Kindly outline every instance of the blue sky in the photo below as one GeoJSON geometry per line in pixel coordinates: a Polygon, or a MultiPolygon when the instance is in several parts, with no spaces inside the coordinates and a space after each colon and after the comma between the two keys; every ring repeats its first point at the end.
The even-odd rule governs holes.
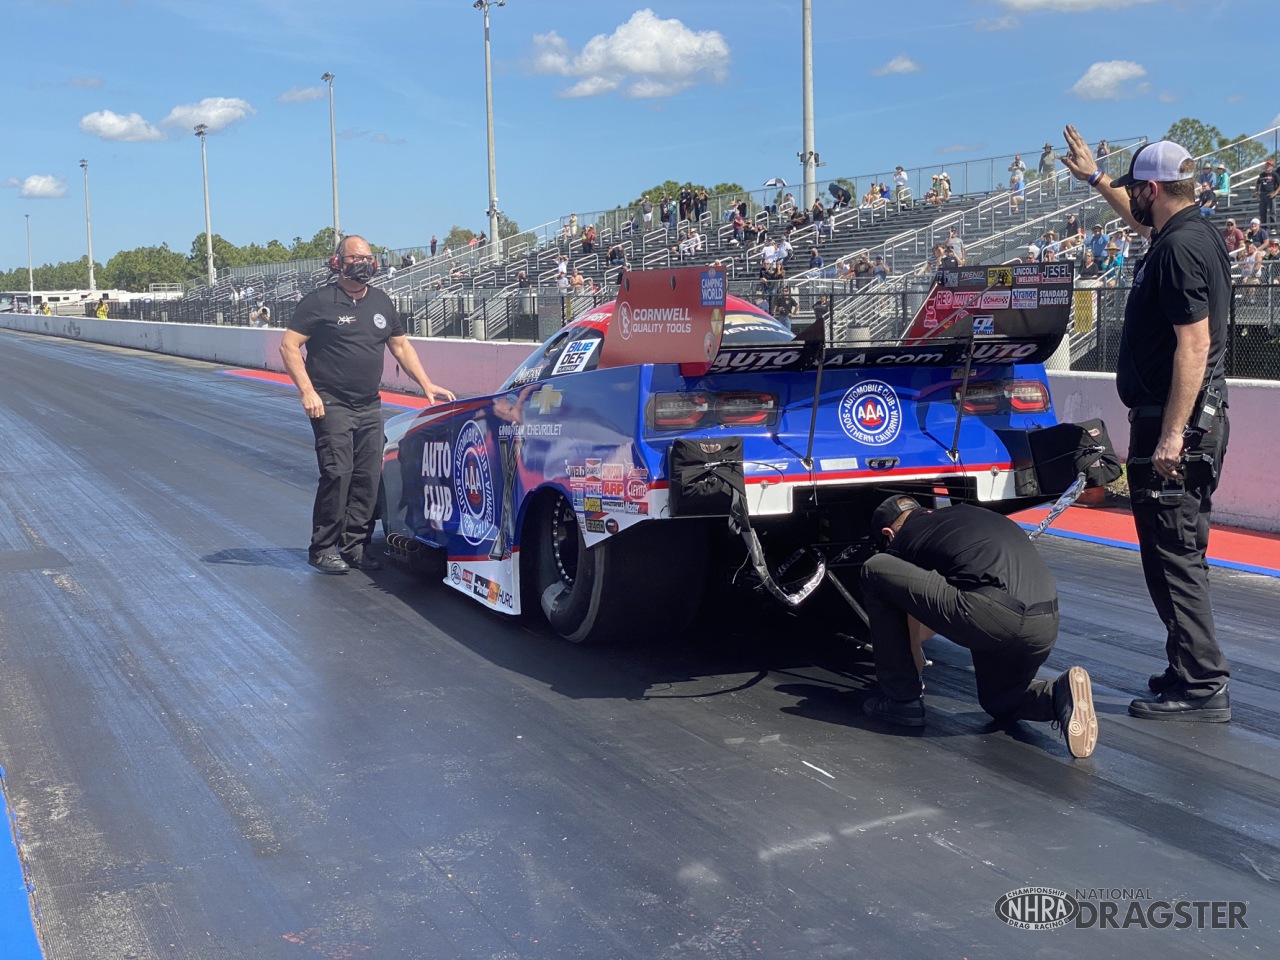
{"type": "MultiPolygon", "coordinates": [[[[0,270],[26,265],[25,214],[29,214],[35,263],[76,259],[85,251],[83,158],[89,161],[95,259],[102,263],[119,250],[162,241],[185,253],[204,226],[200,150],[192,125],[207,122],[212,228],[235,244],[311,236],[332,220],[328,94],[321,73],[334,73],[342,228],[395,248],[417,244],[456,225],[483,229],[487,199],[482,17],[469,0],[5,0],[5,41],[0,73],[10,106],[0,113],[0,270]]],[[[1252,29],[1273,31],[1274,7],[1257,0],[923,0],[901,3],[813,0],[816,146],[826,164],[819,178],[870,173],[890,165],[923,166],[1036,148],[1073,121],[1088,138],[1160,135],[1180,116],[1197,117],[1231,134],[1259,132],[1277,122],[1275,86],[1246,54],[1252,29]]],[[[758,186],[772,175],[801,180],[801,0],[510,0],[500,8],[491,10],[498,193],[502,210],[527,229],[566,213],[612,207],[662,179],[758,186]]]]}

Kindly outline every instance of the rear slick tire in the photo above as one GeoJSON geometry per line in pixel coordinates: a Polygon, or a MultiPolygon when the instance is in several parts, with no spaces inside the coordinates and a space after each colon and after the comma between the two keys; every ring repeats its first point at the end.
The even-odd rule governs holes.
{"type": "Polygon", "coordinates": [[[706,528],[696,521],[646,520],[587,549],[577,517],[566,499],[559,497],[537,517],[536,539],[535,594],[551,627],[571,643],[600,644],[641,637],[664,637],[684,631],[698,610],[705,578],[707,543],[706,528]]]}

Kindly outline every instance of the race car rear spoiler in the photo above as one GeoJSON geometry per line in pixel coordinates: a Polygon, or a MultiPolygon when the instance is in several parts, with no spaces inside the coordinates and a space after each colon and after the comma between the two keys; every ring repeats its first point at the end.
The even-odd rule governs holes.
{"type": "Polygon", "coordinates": [[[779,344],[721,346],[708,371],[713,374],[834,368],[972,364],[1043,363],[1060,346],[1072,317],[1073,263],[1068,262],[961,268],[957,271],[941,271],[905,332],[898,339],[865,343],[826,342],[826,332],[819,325],[804,331],[796,341],[779,344]]]}

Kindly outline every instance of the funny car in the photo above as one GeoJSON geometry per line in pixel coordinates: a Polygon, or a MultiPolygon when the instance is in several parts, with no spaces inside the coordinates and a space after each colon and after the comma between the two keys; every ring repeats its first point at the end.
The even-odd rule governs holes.
{"type": "Polygon", "coordinates": [[[1072,277],[1048,277],[1019,268],[980,268],[940,280],[910,327],[894,343],[830,343],[820,327],[800,334],[724,290],[723,274],[710,267],[632,272],[615,301],[569,323],[537,347],[495,392],[406,413],[387,421],[379,510],[390,556],[404,561],[431,552],[443,561],[444,583],[501,614],[544,616],[558,633],[572,642],[599,641],[650,630],[673,631],[690,622],[708,590],[745,588],[798,609],[814,593],[837,594],[857,609],[856,570],[871,550],[870,514],[886,495],[905,491],[929,501],[968,501],[1008,512],[1052,499],[1067,486],[1038,470],[1035,434],[1056,425],[1043,363],[1065,334],[1072,277]]]}

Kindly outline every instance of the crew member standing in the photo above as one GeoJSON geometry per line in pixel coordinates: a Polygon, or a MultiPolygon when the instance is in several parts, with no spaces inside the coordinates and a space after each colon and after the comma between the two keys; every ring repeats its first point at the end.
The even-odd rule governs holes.
{"type": "Polygon", "coordinates": [[[913,497],[898,495],[883,501],[871,518],[871,535],[879,537],[882,550],[863,565],[862,582],[865,608],[869,617],[877,679],[884,693],[866,700],[863,709],[868,716],[906,727],[925,725],[921,677],[923,639],[935,631],[971,651],[980,704],[996,721],[1051,721],[1060,725],[1072,757],[1088,757],[1097,742],[1097,722],[1092,700],[1090,678],[1084,669],[1075,665],[1052,681],[1035,679],[1053,647],[1060,627],[1054,578],[1026,534],[1016,523],[983,507],[964,504],[926,511],[913,497]]]}
{"type": "Polygon", "coordinates": [[[366,240],[350,235],[341,241],[330,266],[339,273],[338,281],[315,290],[300,300],[279,349],[285,368],[300,391],[302,407],[311,420],[320,475],[313,511],[309,563],[325,574],[343,574],[351,568],[374,571],[382,566],[376,556],[366,551],[372,535],[379,480],[383,434],[380,395],[384,343],[408,376],[418,383],[429,401],[454,399],[454,394],[430,381],[405,334],[398,314],[388,295],[368,284],[378,265],[366,240]]]}
{"type": "Polygon", "coordinates": [[[1167,669],[1148,680],[1153,697],[1135,698],[1128,712],[1140,718],[1189,721],[1229,721],[1228,662],[1216,639],[1206,563],[1213,492],[1218,485],[1229,438],[1224,360],[1231,295],[1230,264],[1223,237],[1198,213],[1195,201],[1195,163],[1183,147],[1167,140],[1148,144],[1135,153],[1128,172],[1115,180],[1100,171],[1077,129],[1067,126],[1068,154],[1062,159],[1073,175],[1095,187],[1119,215],[1151,242],[1137,266],[1127,304],[1117,366],[1117,390],[1130,415],[1128,477],[1144,575],[1151,598],[1166,629],[1167,669]]]}

